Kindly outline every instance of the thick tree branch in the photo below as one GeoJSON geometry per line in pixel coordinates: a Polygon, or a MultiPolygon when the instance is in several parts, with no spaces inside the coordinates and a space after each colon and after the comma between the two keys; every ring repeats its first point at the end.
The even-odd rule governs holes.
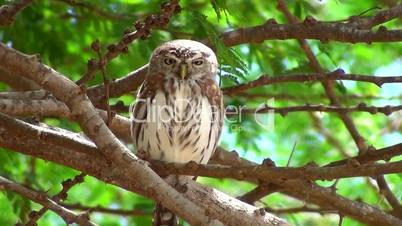
{"type": "Polygon", "coordinates": [[[27,91],[21,92],[17,91],[11,92],[0,92],[0,99],[8,99],[27,100],[36,100],[51,99],[52,97],[52,95],[48,92],[44,90],[36,90],[34,91],[27,91]]]}
{"type": "Polygon", "coordinates": [[[354,218],[368,225],[387,225],[391,226],[396,225],[402,225],[402,220],[395,217],[381,210],[366,204],[362,202],[350,200],[337,194],[332,188],[324,188],[312,182],[300,180],[289,180],[283,182],[281,192],[297,198],[317,205],[323,208],[338,210],[340,214],[354,218]]]}
{"type": "Polygon", "coordinates": [[[1,6],[0,9],[0,26],[5,26],[10,25],[14,22],[17,15],[17,14],[30,4],[33,0],[15,0],[10,3],[11,4],[1,6]]]}
{"type": "MultiPolygon", "coordinates": [[[[51,139],[45,141],[40,139],[40,134],[44,134],[44,130],[51,130],[49,129],[44,129],[39,133],[34,130],[30,132],[24,130],[19,126],[12,124],[11,127],[16,129],[6,132],[0,130],[0,142],[1,146],[13,149],[29,155],[33,155],[47,160],[66,165],[94,176],[104,181],[112,183],[129,190],[130,181],[134,178],[127,178],[122,174],[118,174],[110,181],[110,171],[113,166],[101,155],[96,155],[96,148],[93,144],[83,145],[89,148],[79,148],[79,152],[68,148],[57,146],[51,143],[51,139]]],[[[256,166],[255,163],[242,159],[234,152],[231,153],[218,149],[213,159],[215,163],[224,163],[231,165],[256,166]]],[[[350,215],[358,219],[365,218],[364,214],[359,216],[358,211],[354,210],[356,206],[347,204],[350,202],[354,202],[339,196],[337,199],[341,199],[330,208],[342,209],[346,215],[350,215]]],[[[310,197],[308,201],[312,202],[324,207],[328,206],[327,202],[321,200],[327,200],[329,193],[323,191],[324,188],[316,187],[320,193],[310,197]]],[[[367,219],[361,222],[374,222],[385,221],[382,217],[388,217],[388,215],[382,215],[378,213],[372,218],[367,219]]],[[[295,180],[295,184],[290,185],[294,188],[302,188],[309,191],[309,187],[303,187],[302,180],[295,180]]],[[[365,204],[361,203],[358,207],[367,209],[376,213],[379,211],[365,204]]],[[[297,197],[303,200],[306,198],[294,191],[285,193],[292,196],[297,197]]],[[[281,191],[283,190],[282,186],[288,186],[283,183],[287,180],[279,180],[277,185],[281,187],[281,191]]],[[[224,205],[225,202],[221,203],[222,200],[214,200],[215,205],[224,205]]],[[[80,145],[75,137],[75,146],[80,145]]],[[[66,145],[62,142],[55,142],[59,145],[66,145]]],[[[122,170],[120,167],[113,170],[122,170]]],[[[232,216],[236,222],[236,216],[232,216]]],[[[189,196],[190,199],[196,199],[189,196]]],[[[333,195],[333,191],[330,194],[333,195]]]]}
{"type": "MultiPolygon", "coordinates": [[[[223,33],[221,37],[222,41],[228,46],[232,46],[247,43],[260,43],[266,40],[285,39],[316,39],[325,42],[332,40],[342,42],[356,43],[361,42],[369,43],[374,42],[397,42],[402,40],[402,30],[388,30],[384,27],[380,27],[377,31],[367,30],[367,29],[395,18],[401,15],[402,8],[402,4],[387,10],[381,11],[372,17],[351,17],[352,19],[346,22],[323,22],[315,20],[313,17],[309,16],[301,23],[293,19],[289,20],[291,14],[287,13],[287,17],[291,24],[279,24],[273,19],[268,20],[265,24],[257,26],[239,29],[223,33]]],[[[280,2],[278,4],[282,12],[286,6],[280,2]]]]}
{"type": "Polygon", "coordinates": [[[37,90],[42,88],[30,80],[23,77],[22,76],[14,75],[9,74],[2,70],[0,70],[0,81],[5,83],[11,87],[12,89],[20,91],[35,90],[37,90]]]}
{"type": "MultiPolygon", "coordinates": [[[[131,184],[138,178],[130,177],[125,173],[126,169],[122,167],[117,167],[110,162],[106,157],[100,154],[96,146],[92,143],[68,132],[57,135],[57,132],[47,128],[43,128],[25,123],[19,120],[12,119],[6,116],[0,116],[1,120],[0,127],[0,146],[12,149],[22,153],[34,156],[68,166],[96,177],[103,181],[114,184],[128,190],[136,192],[131,184]],[[63,136],[55,140],[54,136],[63,136]],[[112,170],[115,174],[111,175],[112,170]]],[[[209,215],[220,220],[227,225],[234,225],[238,222],[247,219],[254,222],[259,222],[255,225],[272,225],[267,223],[273,221],[278,222],[278,225],[287,225],[284,221],[269,214],[262,216],[253,217],[245,213],[240,215],[240,210],[246,210],[254,212],[257,208],[244,204],[238,204],[235,209],[231,210],[225,214],[218,212],[208,212],[209,215]]],[[[201,193],[206,187],[199,187],[197,192],[187,191],[183,194],[189,199],[206,209],[211,208],[211,202],[217,210],[228,210],[232,208],[231,203],[238,202],[233,198],[226,197],[224,200],[219,196],[214,195],[216,192],[207,197],[202,197],[211,201],[208,205],[204,202],[198,203],[201,197],[196,195],[201,193]]],[[[222,160],[227,160],[228,158],[220,156],[222,160]]],[[[197,184],[191,184],[193,188],[197,184]]],[[[209,192],[202,192],[205,194],[209,192]]]]}
{"type": "Polygon", "coordinates": [[[29,189],[0,176],[0,188],[4,188],[17,193],[24,197],[42,205],[48,209],[49,209],[61,216],[67,224],[77,223],[77,224],[85,226],[94,226],[97,225],[88,220],[88,217],[86,214],[82,214],[78,215],[71,211],[61,206],[54,201],[49,198],[46,194],[35,191],[29,189]]]}
{"type": "Polygon", "coordinates": [[[358,43],[387,42],[398,42],[402,41],[402,30],[388,30],[384,27],[379,28],[377,31],[361,30],[344,23],[330,23],[317,21],[313,18],[307,17],[304,23],[290,24],[278,24],[272,19],[267,21],[266,24],[253,27],[237,29],[233,31],[225,32],[221,37],[225,45],[231,46],[248,43],[260,43],[267,40],[274,40],[278,39],[282,40],[289,39],[315,39],[323,42],[327,42],[330,40],[341,42],[358,43]]]}
{"type": "MultiPolygon", "coordinates": [[[[6,147],[23,152],[23,153],[32,155],[69,166],[90,174],[99,178],[102,180],[111,182],[121,187],[128,189],[130,178],[126,178],[123,174],[116,174],[119,176],[113,177],[113,181],[108,180],[111,165],[107,163],[106,159],[100,155],[88,154],[64,148],[60,153],[60,147],[46,143],[41,145],[42,141],[38,138],[38,133],[35,133],[37,138],[27,137],[27,132],[17,129],[13,132],[7,132],[7,138],[11,135],[12,139],[1,139],[5,134],[0,132],[0,144],[6,147]],[[35,145],[36,149],[30,145],[35,145]],[[20,133],[18,136],[14,133],[20,133]]],[[[316,190],[313,195],[300,196],[300,189],[304,189],[303,192],[309,192],[310,187],[302,184],[300,180],[295,180],[294,184],[289,185],[299,191],[290,191],[285,193],[299,198],[303,200],[308,199],[307,201],[317,204],[323,207],[327,207],[331,203],[330,208],[338,209],[346,214],[365,222],[375,223],[382,222],[387,222],[388,215],[384,215],[371,207],[363,203],[355,203],[340,196],[336,197],[337,202],[330,202],[324,201],[332,198],[326,196],[334,196],[333,192],[327,192],[323,190],[325,188],[315,187],[316,190]],[[367,210],[373,214],[368,218],[366,218],[367,210]],[[360,212],[362,207],[364,211],[360,212]]],[[[242,163],[248,165],[255,165],[245,160],[239,159],[235,153],[230,154],[219,150],[215,158],[217,158],[219,162],[226,161],[230,164],[242,163]]],[[[283,186],[287,187],[286,180],[279,183],[280,187],[283,192],[283,186]]],[[[214,205],[221,205],[226,202],[219,204],[221,202],[216,200],[214,205]]],[[[121,168],[117,168],[114,170],[121,170],[121,168]]],[[[391,221],[395,220],[393,217],[391,221]]]]}

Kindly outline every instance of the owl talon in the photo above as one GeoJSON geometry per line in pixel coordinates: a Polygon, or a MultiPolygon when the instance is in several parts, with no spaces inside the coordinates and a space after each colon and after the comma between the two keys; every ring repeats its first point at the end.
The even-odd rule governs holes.
{"type": "Polygon", "coordinates": [[[138,158],[142,159],[143,160],[148,160],[149,158],[149,153],[143,150],[138,150],[136,154],[138,158]]]}

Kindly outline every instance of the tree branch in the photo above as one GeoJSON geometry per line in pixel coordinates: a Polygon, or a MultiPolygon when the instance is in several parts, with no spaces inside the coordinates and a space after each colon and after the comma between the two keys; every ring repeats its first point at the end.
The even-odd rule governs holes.
{"type": "MultiPolygon", "coordinates": [[[[265,24],[257,26],[245,28],[241,28],[236,30],[226,32],[221,35],[222,40],[226,46],[232,46],[247,43],[260,43],[266,40],[285,39],[316,39],[325,42],[332,40],[342,42],[356,43],[361,42],[369,43],[376,42],[397,42],[402,40],[402,30],[387,30],[384,26],[380,27],[377,31],[367,30],[366,29],[398,17],[401,13],[402,9],[402,3],[390,9],[379,12],[375,16],[362,18],[354,17],[346,23],[342,22],[323,22],[315,20],[313,17],[309,16],[301,23],[293,19],[289,20],[291,14],[287,13],[287,19],[292,23],[288,24],[279,24],[273,19],[269,19],[265,24]]],[[[285,8],[283,4],[279,2],[278,4],[281,11],[285,8]]]]}
{"type": "MultiPolygon", "coordinates": [[[[334,112],[338,113],[361,112],[367,112],[372,114],[381,113],[387,116],[394,112],[402,110],[402,105],[392,106],[387,105],[382,107],[370,106],[366,106],[363,102],[357,106],[353,107],[341,107],[335,106],[313,105],[307,104],[303,106],[278,107],[265,106],[260,108],[254,109],[242,109],[241,113],[263,113],[272,112],[282,114],[280,115],[285,116],[289,113],[294,112],[304,111],[309,112],[334,112]]],[[[229,110],[226,112],[232,114],[237,112],[234,110],[229,110]]]]}
{"type": "Polygon", "coordinates": [[[314,207],[304,206],[300,207],[288,208],[281,209],[277,209],[273,208],[265,207],[266,211],[268,211],[277,214],[287,214],[305,212],[310,212],[322,214],[330,214],[328,213],[338,214],[338,211],[335,209],[326,209],[314,207]]]}
{"type": "MultiPolygon", "coordinates": [[[[26,154],[71,167],[75,169],[93,176],[105,182],[114,184],[125,189],[136,192],[136,188],[132,186],[132,182],[137,182],[138,178],[130,177],[125,172],[127,168],[116,166],[100,153],[94,144],[84,139],[70,133],[61,133],[57,136],[64,136],[55,139],[58,133],[48,128],[44,128],[28,124],[21,121],[0,115],[1,120],[0,127],[0,146],[8,148],[26,154]],[[115,172],[111,177],[110,171],[115,172]]],[[[220,220],[225,224],[232,225],[240,221],[247,219],[254,222],[258,221],[258,225],[272,225],[266,223],[273,220],[280,225],[287,225],[284,221],[269,214],[249,219],[252,216],[240,213],[238,208],[254,212],[257,208],[244,204],[239,204],[232,211],[222,215],[218,212],[207,212],[210,216],[220,220]]],[[[217,206],[213,207],[219,210],[228,210],[232,208],[231,203],[236,202],[234,198],[227,197],[223,199],[213,193],[208,193],[209,197],[202,197],[212,201],[208,205],[205,203],[198,203],[200,198],[197,194],[207,188],[199,187],[197,192],[188,191],[184,194],[187,198],[201,206],[204,209],[210,209],[212,204],[217,206]]],[[[219,155],[221,160],[227,160],[227,157],[219,155]]],[[[198,185],[192,184],[192,188],[198,185]]]]}
{"type": "Polygon", "coordinates": [[[289,180],[287,181],[283,181],[281,191],[286,194],[317,205],[323,208],[338,210],[340,214],[349,216],[369,225],[387,225],[391,226],[396,225],[402,225],[402,220],[395,217],[365,203],[351,200],[339,195],[331,188],[324,188],[312,182],[300,180],[289,180]]]}
{"type": "MultiPolygon", "coordinates": [[[[266,106],[255,109],[246,108],[242,108],[240,112],[236,109],[228,108],[225,113],[227,117],[233,117],[240,114],[250,114],[275,113],[285,116],[289,113],[298,112],[333,112],[337,113],[358,112],[367,112],[373,114],[381,113],[387,116],[391,115],[394,112],[402,110],[402,105],[392,106],[389,105],[381,107],[375,106],[367,106],[363,103],[360,104],[352,107],[342,107],[307,104],[303,106],[275,107],[266,106]]],[[[53,98],[41,100],[8,99],[2,99],[0,96],[0,112],[13,116],[24,117],[30,116],[43,117],[64,117],[73,118],[73,115],[65,104],[53,98]]],[[[114,117],[118,117],[118,120],[112,120],[112,124],[111,128],[113,132],[118,132],[122,129],[115,129],[121,120],[127,121],[124,123],[129,123],[127,119],[115,113],[114,117]]],[[[122,105],[119,109],[113,108],[121,112],[128,112],[128,106],[122,105]]],[[[107,113],[101,110],[97,109],[101,113],[104,120],[107,120],[107,113]]],[[[123,137],[127,142],[131,139],[129,135],[123,137]]]]}
{"type": "MultiPolygon", "coordinates": [[[[354,141],[359,150],[359,154],[362,154],[368,150],[366,142],[364,138],[360,134],[355,125],[353,121],[347,113],[341,112],[339,115],[348,130],[354,141]]],[[[374,26],[397,17],[402,11],[402,4],[400,4],[386,11],[380,12],[370,20],[370,18],[365,18],[365,21],[368,21],[366,28],[374,26]]],[[[306,40],[300,39],[298,41],[310,62],[310,66],[318,73],[323,73],[321,66],[317,59],[314,55],[311,49],[306,40]]],[[[340,102],[338,98],[333,90],[333,83],[326,81],[323,84],[326,93],[331,102],[331,104],[336,106],[340,106],[340,102]]],[[[283,0],[278,0],[278,9],[282,11],[290,22],[294,24],[298,22],[298,19],[291,14],[286,4],[283,0]]],[[[385,26],[380,26],[377,32],[379,33],[387,30],[385,26]]],[[[387,199],[394,195],[389,191],[387,196],[385,196],[387,199]]],[[[392,200],[388,200],[388,202],[392,202],[396,199],[394,197],[392,200]]],[[[378,178],[384,177],[379,174],[378,178]]],[[[381,180],[386,183],[385,179],[381,180]]],[[[359,25],[361,23],[356,23],[359,25]]]]}
{"type": "Polygon", "coordinates": [[[402,207],[397,198],[395,197],[383,176],[379,176],[381,177],[377,177],[376,180],[378,186],[381,194],[385,196],[390,205],[392,206],[394,215],[401,219],[402,219],[402,207]]]}
{"type": "Polygon", "coordinates": [[[2,187],[11,191],[18,193],[18,194],[40,204],[56,213],[64,219],[64,221],[68,224],[76,223],[80,225],[89,226],[94,226],[97,225],[91,222],[86,214],[82,214],[78,215],[67,209],[59,205],[54,201],[52,200],[44,193],[37,192],[24,187],[7,179],[0,176],[0,188],[2,187]]]}
{"type": "Polygon", "coordinates": [[[340,166],[322,167],[308,165],[301,167],[277,167],[260,165],[262,166],[236,166],[208,165],[197,164],[194,162],[184,164],[184,163],[163,163],[155,161],[152,161],[152,168],[158,172],[162,172],[167,175],[168,174],[185,175],[204,176],[218,178],[231,178],[241,180],[271,182],[281,180],[293,179],[318,180],[331,180],[341,178],[371,176],[386,174],[401,173],[402,171],[402,161],[382,164],[365,164],[361,165],[357,162],[349,162],[349,164],[340,166]]]}
{"type": "Polygon", "coordinates": [[[80,85],[84,84],[91,79],[92,79],[96,71],[103,68],[107,63],[122,53],[128,53],[128,45],[138,38],[147,38],[149,35],[152,28],[157,27],[162,27],[168,24],[170,19],[175,13],[179,11],[180,7],[177,0],[172,0],[167,3],[162,5],[160,14],[148,16],[144,21],[145,22],[137,21],[134,24],[137,31],[125,33],[122,39],[116,44],[112,44],[107,47],[107,52],[104,56],[100,56],[100,58],[97,62],[91,61],[93,60],[88,61],[88,65],[87,70],[81,79],[76,83],[80,85]]]}
{"type": "Polygon", "coordinates": [[[372,83],[380,87],[385,83],[402,83],[402,76],[371,76],[355,74],[344,74],[343,69],[338,69],[338,70],[328,73],[299,74],[287,75],[274,75],[276,76],[262,75],[257,79],[248,83],[226,88],[223,89],[223,92],[227,95],[232,95],[249,89],[267,85],[282,83],[295,82],[314,82],[318,81],[322,82],[326,81],[343,80],[356,81],[372,83]]]}
{"type": "MultiPolygon", "coordinates": [[[[352,137],[359,151],[359,154],[362,154],[367,151],[367,145],[365,140],[360,134],[351,118],[347,113],[341,112],[339,115],[352,137]]],[[[368,19],[369,23],[368,27],[373,26],[397,17],[402,11],[402,3],[388,10],[388,12],[384,11],[377,13],[378,17],[374,16],[373,18],[377,18],[372,20],[368,19]]],[[[324,73],[319,62],[315,56],[306,40],[302,39],[298,39],[299,43],[306,55],[309,61],[311,67],[318,73],[324,73]]],[[[333,90],[333,83],[324,80],[323,85],[326,93],[332,105],[339,106],[341,105],[338,98],[333,90]]],[[[286,4],[283,0],[278,0],[278,9],[283,12],[287,19],[293,24],[298,23],[298,19],[291,14],[286,4]]],[[[378,29],[377,34],[387,30],[383,25],[378,29]]],[[[393,196],[393,194],[389,192],[389,196],[393,196]]],[[[306,22],[312,22],[306,19],[305,23],[306,22]]],[[[382,175],[378,175],[379,178],[383,177],[382,175]]]]}
{"type": "MultiPolygon", "coordinates": [[[[66,165],[96,177],[103,181],[115,184],[131,191],[130,182],[133,178],[127,177],[122,173],[118,173],[113,177],[113,181],[110,180],[110,169],[117,171],[124,169],[111,165],[105,157],[101,155],[95,154],[97,149],[93,144],[83,145],[87,148],[77,148],[80,152],[50,143],[53,139],[39,139],[44,132],[51,129],[44,129],[40,132],[33,130],[31,132],[24,130],[19,126],[12,124],[9,126],[15,130],[2,131],[1,128],[6,124],[0,123],[0,145],[23,153],[61,164],[66,165]]],[[[338,201],[331,208],[341,209],[346,214],[365,222],[377,223],[387,221],[381,218],[389,216],[377,213],[379,210],[360,202],[358,208],[366,208],[367,211],[373,211],[378,214],[366,219],[365,210],[360,214],[359,210],[355,210],[356,206],[348,204],[353,201],[338,196],[338,201]]],[[[256,166],[256,164],[241,158],[234,152],[228,152],[218,149],[213,158],[213,162],[230,165],[256,166]]],[[[333,192],[327,193],[325,188],[316,187],[320,192],[308,197],[308,201],[315,203],[323,207],[328,206],[330,202],[324,201],[329,199],[328,195],[333,195],[333,192]]],[[[309,191],[310,187],[302,183],[302,180],[294,180],[291,185],[293,188],[302,189],[309,191]]],[[[285,193],[303,200],[307,198],[296,191],[291,192],[285,193]]],[[[215,199],[214,205],[226,205],[229,203],[222,200],[215,199]]],[[[279,180],[278,185],[283,192],[283,186],[287,186],[286,180],[279,180]]],[[[78,143],[79,139],[71,139],[73,146],[82,145],[78,143]]],[[[233,222],[237,222],[237,217],[242,217],[242,215],[231,216],[233,222]]],[[[58,145],[71,145],[64,142],[54,142],[58,145]]],[[[195,197],[187,196],[187,197],[195,201],[195,197]]],[[[20,122],[19,124],[27,125],[28,124],[20,122]]],[[[218,208],[231,208],[229,207],[215,207],[218,208]]],[[[212,193],[210,197],[215,197],[212,193]]],[[[85,139],[84,142],[89,143],[85,139]]],[[[209,213],[214,215],[214,212],[209,213]]]]}
{"type": "Polygon", "coordinates": [[[39,86],[30,80],[25,78],[21,76],[15,75],[11,75],[2,70],[0,70],[0,81],[5,83],[15,90],[23,91],[30,90],[36,90],[40,89],[40,86],[39,86]]]}
{"type": "MultiPolygon", "coordinates": [[[[57,203],[67,198],[67,192],[75,185],[83,182],[86,175],[83,172],[72,179],[73,180],[69,179],[67,180],[62,182],[63,189],[62,187],[62,189],[59,193],[52,197],[52,200],[57,203]]],[[[29,214],[30,218],[30,220],[25,224],[28,226],[36,226],[37,224],[36,222],[45,214],[48,209],[45,205],[38,211],[33,211],[29,214]]]]}
{"type": "Polygon", "coordinates": [[[125,216],[137,216],[152,215],[152,213],[145,212],[141,210],[129,210],[117,209],[107,208],[99,206],[90,207],[79,204],[75,204],[59,203],[60,205],[65,207],[69,209],[72,209],[84,211],[89,213],[96,212],[101,213],[118,215],[125,216]]]}

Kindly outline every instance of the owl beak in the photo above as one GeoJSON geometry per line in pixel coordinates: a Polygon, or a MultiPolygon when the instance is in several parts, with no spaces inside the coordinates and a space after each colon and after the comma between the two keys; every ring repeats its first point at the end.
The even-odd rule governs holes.
{"type": "Polygon", "coordinates": [[[187,77],[188,73],[188,65],[186,63],[182,62],[183,63],[180,63],[179,67],[180,71],[180,75],[181,79],[185,79],[187,77]]]}

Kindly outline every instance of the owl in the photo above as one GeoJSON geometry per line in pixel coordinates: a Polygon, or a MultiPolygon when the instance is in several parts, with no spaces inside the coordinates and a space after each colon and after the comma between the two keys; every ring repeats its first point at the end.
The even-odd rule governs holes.
{"type": "Polygon", "coordinates": [[[153,51],[149,64],[149,70],[139,90],[136,101],[131,110],[131,131],[134,144],[138,154],[147,158],[169,162],[184,163],[192,161],[204,164],[208,162],[218,143],[223,125],[224,113],[222,93],[215,80],[218,64],[216,56],[210,48],[199,42],[188,40],[175,40],[163,44],[153,51]]]}

